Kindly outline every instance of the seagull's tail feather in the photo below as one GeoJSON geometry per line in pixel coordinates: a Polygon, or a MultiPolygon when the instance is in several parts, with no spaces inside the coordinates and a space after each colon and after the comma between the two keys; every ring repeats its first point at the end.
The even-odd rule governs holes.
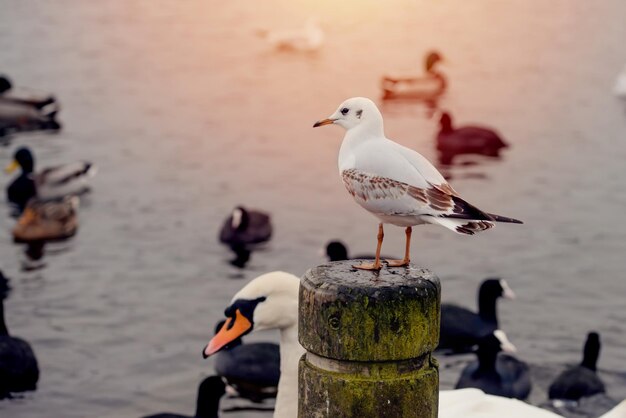
{"type": "Polygon", "coordinates": [[[476,233],[489,229],[495,226],[493,222],[482,220],[473,220],[452,218],[430,217],[429,222],[431,223],[440,225],[460,234],[473,235],[476,233]]]}
{"type": "Polygon", "coordinates": [[[489,214],[490,217],[492,217],[494,221],[499,222],[508,223],[523,224],[523,222],[519,220],[512,218],[502,216],[494,214],[489,214]]]}
{"type": "Polygon", "coordinates": [[[452,197],[454,204],[454,213],[445,215],[448,218],[472,220],[477,220],[508,223],[522,224],[523,222],[519,220],[485,212],[470,204],[457,196],[452,197]]]}

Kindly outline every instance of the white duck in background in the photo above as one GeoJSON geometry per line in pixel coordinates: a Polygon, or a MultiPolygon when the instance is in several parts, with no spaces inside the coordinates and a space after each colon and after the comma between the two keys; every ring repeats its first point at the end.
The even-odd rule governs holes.
{"type": "MultiPolygon", "coordinates": [[[[281,377],[278,386],[278,395],[275,406],[274,418],[293,418],[297,416],[298,402],[298,362],[304,351],[298,340],[298,304],[299,278],[291,274],[283,272],[272,272],[260,276],[252,280],[234,296],[230,305],[226,310],[227,322],[203,350],[205,358],[218,352],[230,342],[250,332],[257,330],[279,329],[280,333],[281,377]]],[[[562,416],[518,400],[489,395],[478,389],[445,390],[439,392],[439,418],[558,418],[562,416]]],[[[611,411],[599,418],[615,418],[624,417],[623,412],[626,408],[626,400],[611,411]]]]}
{"type": "Polygon", "coordinates": [[[614,89],[614,94],[618,97],[622,99],[626,99],[626,66],[625,66],[621,73],[618,76],[614,89]]]}
{"type": "Polygon", "coordinates": [[[263,30],[258,32],[262,37],[266,38],[268,43],[276,50],[288,51],[311,52],[318,51],[322,45],[325,37],[324,33],[316,19],[310,17],[302,28],[293,30],[271,31],[263,30]]]}

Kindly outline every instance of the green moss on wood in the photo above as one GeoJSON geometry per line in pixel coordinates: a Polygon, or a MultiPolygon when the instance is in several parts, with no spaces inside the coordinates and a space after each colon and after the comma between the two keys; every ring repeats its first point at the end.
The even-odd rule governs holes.
{"type": "Polygon", "coordinates": [[[436,418],[438,413],[438,369],[436,363],[428,362],[420,369],[407,373],[379,376],[374,372],[371,377],[366,377],[362,374],[356,375],[345,373],[336,373],[316,368],[306,361],[303,356],[300,362],[300,387],[299,418],[357,417],[362,418],[374,417],[403,418],[436,418]]]}
{"type": "Polygon", "coordinates": [[[413,267],[385,269],[378,273],[353,269],[353,261],[331,263],[309,270],[302,280],[299,299],[299,340],[308,352],[300,362],[299,418],[369,417],[406,418],[436,418],[438,405],[438,364],[431,354],[437,345],[439,337],[440,282],[431,272],[413,267]]]}
{"type": "Polygon", "coordinates": [[[380,273],[352,269],[353,261],[343,261],[320,266],[310,270],[304,276],[300,290],[299,336],[301,344],[309,351],[324,357],[354,361],[384,361],[416,358],[435,349],[438,343],[439,334],[440,284],[437,277],[427,270],[412,267],[408,268],[383,269],[380,273]]]}

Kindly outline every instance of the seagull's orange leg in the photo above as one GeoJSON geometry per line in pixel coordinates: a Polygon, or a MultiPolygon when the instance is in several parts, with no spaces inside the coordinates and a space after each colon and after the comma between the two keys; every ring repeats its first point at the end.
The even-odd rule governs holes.
{"type": "Polygon", "coordinates": [[[377,237],[378,241],[375,261],[372,263],[365,262],[358,265],[353,265],[354,268],[366,270],[379,270],[383,267],[380,261],[380,254],[382,246],[384,235],[383,225],[381,222],[379,225],[379,229],[377,237]]]}
{"type": "Polygon", "coordinates": [[[389,266],[393,267],[397,267],[406,266],[410,263],[410,244],[412,231],[412,227],[408,226],[405,231],[406,235],[405,255],[403,260],[385,260],[389,266]]]}

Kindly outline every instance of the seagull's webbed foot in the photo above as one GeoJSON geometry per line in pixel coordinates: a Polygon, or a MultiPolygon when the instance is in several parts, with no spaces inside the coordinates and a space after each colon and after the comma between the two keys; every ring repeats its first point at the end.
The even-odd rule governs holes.
{"type": "Polygon", "coordinates": [[[401,260],[385,260],[389,267],[401,267],[408,266],[410,262],[410,259],[403,259],[401,260]]]}
{"type": "Polygon", "coordinates": [[[364,270],[377,271],[381,269],[382,267],[382,262],[381,264],[379,260],[374,261],[376,262],[367,263],[369,262],[364,262],[358,265],[353,265],[354,268],[364,270]]]}

